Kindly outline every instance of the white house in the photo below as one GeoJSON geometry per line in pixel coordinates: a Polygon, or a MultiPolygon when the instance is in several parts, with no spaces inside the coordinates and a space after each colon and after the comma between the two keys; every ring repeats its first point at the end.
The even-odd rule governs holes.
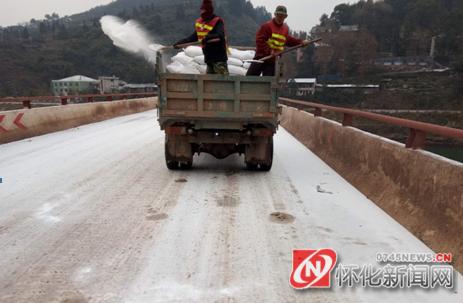
{"type": "Polygon", "coordinates": [[[294,94],[297,96],[307,96],[312,95],[315,93],[315,89],[317,84],[316,82],[316,78],[296,78],[294,79],[289,79],[288,81],[288,85],[290,92],[290,94],[294,94]],[[295,92],[293,91],[295,88],[295,92]]]}
{"type": "Polygon", "coordinates": [[[98,92],[99,81],[85,76],[79,75],[74,76],[58,80],[51,80],[51,86],[54,96],[63,96],[83,94],[92,94],[98,92]]]}

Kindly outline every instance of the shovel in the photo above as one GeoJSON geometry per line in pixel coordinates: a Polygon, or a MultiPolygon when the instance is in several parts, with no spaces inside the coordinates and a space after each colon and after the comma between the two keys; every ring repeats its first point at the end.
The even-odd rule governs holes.
{"type": "Polygon", "coordinates": [[[261,64],[265,62],[265,61],[276,57],[292,51],[309,45],[310,44],[315,43],[322,40],[322,38],[316,38],[318,39],[311,40],[310,39],[309,44],[306,45],[302,44],[291,47],[288,48],[280,52],[267,56],[257,60],[256,59],[248,60],[244,60],[244,62],[258,63],[261,64]]]}
{"type": "MultiPolygon", "coordinates": [[[[192,42],[175,45],[177,49],[184,48],[185,48],[189,46],[198,46],[202,44],[202,42],[200,41],[194,41],[196,42],[192,42]]],[[[209,40],[205,43],[211,43],[220,42],[221,40],[220,38],[216,38],[214,39],[209,40]]],[[[159,49],[161,51],[169,49],[173,49],[176,48],[172,45],[173,46],[165,46],[159,49]]]]}

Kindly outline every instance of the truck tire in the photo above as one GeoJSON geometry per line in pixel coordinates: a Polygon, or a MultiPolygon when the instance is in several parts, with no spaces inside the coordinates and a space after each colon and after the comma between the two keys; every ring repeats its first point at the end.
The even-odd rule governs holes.
{"type": "Polygon", "coordinates": [[[267,144],[267,158],[265,162],[266,163],[261,163],[259,166],[260,171],[270,171],[272,167],[273,161],[273,138],[274,137],[270,138],[267,144]]]}
{"type": "Polygon", "coordinates": [[[246,166],[247,170],[254,171],[256,171],[258,169],[258,165],[254,163],[246,163],[246,166]]]}
{"type": "Polygon", "coordinates": [[[165,149],[165,159],[166,165],[169,170],[176,170],[179,168],[179,164],[171,155],[169,151],[169,146],[167,143],[167,138],[166,136],[165,149]]]}
{"type": "Polygon", "coordinates": [[[261,164],[259,170],[262,171],[270,171],[272,167],[272,164],[268,165],[269,164],[261,164]]]}
{"type": "Polygon", "coordinates": [[[193,162],[191,161],[186,162],[180,163],[180,169],[184,170],[188,170],[192,168],[193,162]]]}
{"type": "Polygon", "coordinates": [[[192,168],[193,160],[193,155],[191,145],[181,138],[174,136],[170,137],[166,135],[165,146],[165,156],[166,166],[171,170],[183,169],[184,170],[192,168]]]}
{"type": "Polygon", "coordinates": [[[166,159],[166,167],[167,165],[168,169],[173,170],[177,170],[179,167],[179,163],[176,161],[170,161],[166,159]]]}
{"type": "Polygon", "coordinates": [[[273,159],[273,137],[265,138],[253,144],[246,147],[245,156],[245,161],[247,169],[252,171],[254,170],[263,171],[267,171],[271,170],[273,159]]]}

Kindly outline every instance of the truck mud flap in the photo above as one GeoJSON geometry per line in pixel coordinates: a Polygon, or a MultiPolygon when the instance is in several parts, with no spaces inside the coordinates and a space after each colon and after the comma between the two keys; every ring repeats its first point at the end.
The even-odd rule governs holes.
{"type": "Polygon", "coordinates": [[[245,159],[246,165],[249,170],[255,170],[268,171],[271,169],[273,162],[273,137],[264,137],[260,138],[253,143],[246,146],[245,153],[245,159]]]}
{"type": "Polygon", "coordinates": [[[191,144],[190,144],[187,136],[166,135],[165,140],[165,156],[166,164],[169,169],[173,169],[182,168],[186,169],[192,167],[193,159],[193,153],[191,144]]]}

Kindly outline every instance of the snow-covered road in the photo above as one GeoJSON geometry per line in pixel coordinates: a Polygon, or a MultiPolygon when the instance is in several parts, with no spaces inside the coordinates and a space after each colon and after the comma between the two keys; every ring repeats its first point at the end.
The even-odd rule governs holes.
{"type": "MultiPolygon", "coordinates": [[[[268,173],[245,171],[242,157],[235,156],[219,161],[208,155],[195,156],[194,170],[169,172],[164,164],[164,136],[156,122],[155,111],[150,111],[0,146],[0,251],[0,302],[299,302],[463,302],[462,287],[425,291],[420,289],[402,290],[344,289],[296,291],[289,286],[292,248],[334,248],[342,264],[376,264],[376,254],[380,252],[431,252],[427,247],[343,179],[284,130],[280,129],[275,139],[274,169],[268,173]]],[[[456,273],[456,279],[462,286],[462,276],[456,273]]]]}

